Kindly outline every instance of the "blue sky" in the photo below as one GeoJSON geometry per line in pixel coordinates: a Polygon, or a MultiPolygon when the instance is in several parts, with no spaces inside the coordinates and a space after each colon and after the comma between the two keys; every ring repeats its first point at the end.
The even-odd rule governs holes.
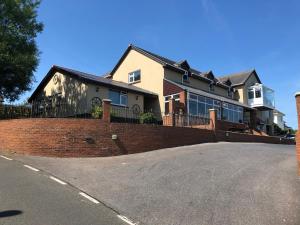
{"type": "MultiPolygon", "coordinates": [[[[54,64],[100,75],[112,69],[115,64],[130,43],[175,60],[187,59],[190,65],[202,71],[212,70],[216,76],[255,68],[263,82],[276,91],[276,106],[286,114],[286,120],[290,126],[297,127],[294,93],[300,89],[300,0],[253,0],[249,1],[231,0],[199,0],[195,1],[161,0],[112,0],[108,1],[86,0],[44,0],[39,10],[39,19],[46,25],[43,33],[39,35],[37,42],[41,51],[40,64],[35,74],[37,82],[33,84],[33,90],[45,75],[50,68],[54,64]]],[[[22,100],[29,96],[31,91],[22,96],[22,100]]]]}

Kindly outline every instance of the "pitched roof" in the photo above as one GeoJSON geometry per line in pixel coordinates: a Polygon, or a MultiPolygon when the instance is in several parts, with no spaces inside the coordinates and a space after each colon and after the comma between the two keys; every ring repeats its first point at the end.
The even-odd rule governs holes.
{"type": "Polygon", "coordinates": [[[211,93],[198,89],[197,89],[180,84],[176,82],[165,79],[167,81],[179,87],[192,93],[200,95],[214,99],[224,102],[225,102],[236,105],[249,109],[252,109],[249,105],[242,103],[236,100],[235,100],[225,97],[211,93]]]}
{"type": "MultiPolygon", "coordinates": [[[[49,71],[35,90],[31,96],[28,101],[29,101],[33,100],[34,96],[47,84],[54,74],[56,72],[61,72],[69,75],[76,78],[77,79],[88,83],[92,83],[104,86],[114,87],[118,88],[122,90],[130,91],[147,95],[152,96],[157,96],[157,94],[143,89],[126,83],[109,79],[106,78],[102,76],[98,76],[91,74],[86,73],[71,69],[59,66],[54,65],[49,71]]],[[[104,76],[107,75],[106,73],[104,76]]]]}
{"type": "Polygon", "coordinates": [[[259,83],[261,83],[261,82],[255,70],[253,68],[253,70],[242,72],[233,74],[225,75],[227,76],[218,77],[219,80],[223,83],[229,82],[227,81],[229,80],[231,82],[232,86],[237,86],[245,84],[245,83],[253,73],[256,77],[259,83]]]}
{"type": "MultiPolygon", "coordinates": [[[[166,68],[177,71],[178,72],[183,73],[187,71],[184,67],[188,64],[187,60],[181,60],[177,62],[173,60],[167,58],[151,52],[136,46],[132,44],[130,44],[123,54],[122,56],[111,72],[111,78],[113,75],[126,57],[130,50],[134,50],[159,63],[166,68]]],[[[189,68],[188,72],[190,72],[191,76],[197,79],[203,80],[204,81],[210,83],[213,81],[218,85],[223,87],[228,88],[228,86],[222,82],[218,82],[218,79],[212,79],[214,80],[209,79],[206,75],[209,73],[212,74],[212,71],[205,72],[201,72],[198,70],[193,68],[189,68]]]]}

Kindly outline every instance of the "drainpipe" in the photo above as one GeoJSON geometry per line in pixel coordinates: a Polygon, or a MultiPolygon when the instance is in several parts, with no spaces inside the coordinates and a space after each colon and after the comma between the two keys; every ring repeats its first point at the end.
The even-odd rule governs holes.
{"type": "Polygon", "coordinates": [[[186,90],[187,94],[187,99],[186,97],[187,105],[187,121],[189,127],[190,125],[189,111],[189,92],[190,91],[186,90]]]}

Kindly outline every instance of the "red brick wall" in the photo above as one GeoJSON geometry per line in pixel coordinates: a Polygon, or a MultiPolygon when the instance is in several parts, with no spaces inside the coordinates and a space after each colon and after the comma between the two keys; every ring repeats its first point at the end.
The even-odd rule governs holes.
{"type": "Polygon", "coordinates": [[[165,96],[173,94],[180,93],[182,90],[183,92],[183,89],[179,87],[178,86],[171,83],[165,80],[163,82],[163,95],[165,96]]]}
{"type": "Polygon", "coordinates": [[[152,125],[129,124],[115,123],[106,123],[101,120],[89,119],[19,119],[14,120],[4,120],[0,121],[0,151],[8,151],[23,154],[64,157],[110,156],[143,152],[163,148],[211,142],[219,141],[236,141],[276,143],[280,143],[279,139],[275,138],[257,136],[231,133],[230,138],[226,137],[225,132],[217,132],[217,135],[211,130],[205,130],[194,128],[168,127],[152,125]],[[117,140],[112,140],[112,133],[118,136],[117,140]]]}
{"type": "Polygon", "coordinates": [[[238,123],[234,123],[227,121],[222,120],[218,120],[217,122],[217,126],[216,129],[225,131],[234,130],[232,129],[237,130],[244,130],[248,127],[244,124],[238,123]]]}
{"type": "Polygon", "coordinates": [[[216,138],[218,141],[237,142],[252,142],[261,143],[280,144],[295,144],[294,141],[291,140],[281,139],[277,137],[265,136],[261,136],[249,134],[244,134],[235,132],[217,131],[216,134],[216,138]]]}
{"type": "Polygon", "coordinates": [[[163,148],[202,143],[215,141],[212,131],[186,128],[177,128],[160,126],[132,124],[112,123],[106,123],[101,120],[87,119],[20,119],[18,120],[4,120],[0,121],[0,151],[9,151],[24,154],[64,157],[107,156],[136,153],[163,148]],[[112,139],[112,134],[117,134],[118,138],[115,142],[112,139]]]}

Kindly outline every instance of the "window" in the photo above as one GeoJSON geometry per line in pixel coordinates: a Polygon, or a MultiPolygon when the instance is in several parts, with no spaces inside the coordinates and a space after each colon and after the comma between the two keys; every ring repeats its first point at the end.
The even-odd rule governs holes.
{"type": "Polygon", "coordinates": [[[253,90],[249,90],[248,93],[248,99],[254,99],[254,94],[253,90]]]}
{"type": "Polygon", "coordinates": [[[214,84],[212,83],[210,84],[209,85],[209,91],[212,92],[214,91],[214,84]]]}
{"type": "Polygon", "coordinates": [[[233,98],[233,90],[232,89],[228,89],[228,94],[227,92],[228,96],[228,97],[233,98]]]}
{"type": "Polygon", "coordinates": [[[141,80],[141,74],[140,70],[139,70],[129,73],[128,77],[128,81],[129,83],[133,83],[141,80]]]}
{"type": "Polygon", "coordinates": [[[257,89],[255,91],[255,98],[261,98],[261,90],[257,89]]]}
{"type": "Polygon", "coordinates": [[[172,98],[176,101],[180,101],[180,94],[175,94],[171,95],[165,96],[165,114],[168,114],[169,112],[169,102],[172,98]]]}
{"type": "Polygon", "coordinates": [[[188,74],[186,71],[185,74],[183,74],[182,78],[182,82],[188,82],[189,80],[188,74]]]}
{"type": "Polygon", "coordinates": [[[242,123],[243,121],[243,108],[232,104],[226,103],[224,101],[223,106],[223,108],[222,119],[230,122],[237,123],[242,123]]]}
{"type": "Polygon", "coordinates": [[[212,99],[207,97],[202,96],[193,94],[189,94],[188,98],[189,106],[189,114],[193,115],[197,115],[209,117],[209,109],[217,109],[217,116],[219,120],[221,117],[221,102],[217,100],[212,99]]]}
{"type": "Polygon", "coordinates": [[[127,93],[122,91],[119,91],[109,90],[109,97],[112,102],[112,104],[120,105],[125,106],[127,106],[128,98],[127,93]]]}

